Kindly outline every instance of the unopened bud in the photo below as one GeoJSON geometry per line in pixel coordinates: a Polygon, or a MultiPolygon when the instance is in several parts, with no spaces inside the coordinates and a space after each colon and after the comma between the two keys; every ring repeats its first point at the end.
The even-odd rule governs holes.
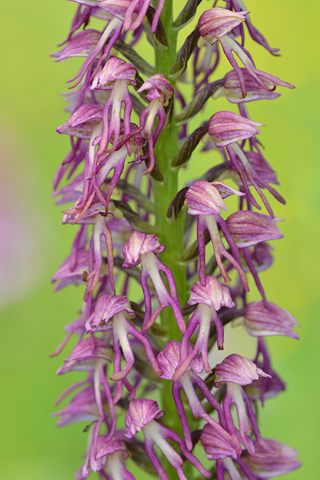
{"type": "Polygon", "coordinates": [[[222,111],[214,114],[209,120],[208,133],[213,141],[214,141],[217,147],[223,147],[241,140],[248,139],[256,135],[261,133],[257,126],[263,126],[263,124],[250,120],[247,118],[235,113],[227,111],[222,111]]]}
{"type": "Polygon", "coordinates": [[[249,12],[248,11],[236,12],[231,11],[223,8],[214,8],[207,10],[200,16],[198,24],[200,35],[203,38],[207,41],[212,45],[220,39],[220,38],[228,33],[245,21],[246,16],[249,12]]]}

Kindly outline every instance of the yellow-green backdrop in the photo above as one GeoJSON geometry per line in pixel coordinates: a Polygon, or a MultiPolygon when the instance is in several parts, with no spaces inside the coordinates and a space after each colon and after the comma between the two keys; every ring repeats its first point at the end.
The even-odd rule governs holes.
{"type": "MultiPolygon", "coordinates": [[[[1,2],[1,103],[0,124],[1,148],[0,206],[1,222],[0,246],[1,382],[1,478],[5,480],[68,480],[81,464],[86,439],[79,424],[58,430],[51,416],[55,399],[77,376],[56,377],[55,372],[64,357],[49,360],[49,355],[61,340],[63,325],[73,320],[81,303],[82,290],[73,288],[54,294],[50,278],[69,251],[73,230],[70,226],[61,227],[61,213],[51,197],[51,177],[69,148],[67,139],[57,135],[54,129],[66,120],[63,101],[58,93],[66,90],[65,81],[74,75],[79,64],[76,60],[55,64],[49,55],[66,36],[75,4],[61,0],[50,1],[30,0],[26,2],[1,2]]],[[[286,476],[292,480],[316,478],[318,469],[318,365],[319,305],[318,301],[319,199],[319,60],[318,56],[320,4],[315,0],[304,3],[292,0],[277,0],[261,1],[247,0],[246,5],[251,10],[253,23],[266,35],[272,46],[280,47],[282,57],[274,58],[257,45],[249,44],[259,68],[294,83],[298,88],[293,91],[283,90],[283,96],[272,102],[261,101],[250,105],[251,118],[266,125],[260,137],[266,147],[267,158],[277,171],[288,206],[274,205],[278,216],[286,219],[281,228],[285,235],[283,240],[275,242],[275,263],[262,277],[269,299],[292,312],[300,324],[300,342],[275,336],[269,340],[275,368],[287,383],[287,391],[268,402],[261,412],[261,429],[264,436],[273,437],[299,449],[303,468],[286,476]]],[[[212,103],[211,108],[218,109],[224,103],[212,103]]],[[[204,8],[212,5],[204,1],[204,8]]]]}

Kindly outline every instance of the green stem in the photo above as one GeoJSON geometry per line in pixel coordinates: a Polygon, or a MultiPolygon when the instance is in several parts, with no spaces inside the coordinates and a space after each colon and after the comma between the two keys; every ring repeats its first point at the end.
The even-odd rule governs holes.
{"type": "MultiPolygon", "coordinates": [[[[170,203],[175,196],[178,190],[178,171],[172,170],[171,163],[177,152],[178,136],[178,126],[173,122],[164,127],[158,139],[155,151],[160,171],[164,178],[164,182],[153,181],[153,186],[155,205],[155,220],[160,242],[166,244],[166,250],[161,256],[161,260],[170,268],[174,276],[177,287],[178,295],[182,305],[186,300],[186,274],[185,267],[177,261],[180,256],[183,252],[183,218],[181,214],[177,219],[167,219],[167,210],[170,203]]],[[[164,49],[160,48],[155,48],[156,73],[163,73],[168,79],[170,70],[176,59],[176,50],[177,34],[172,27],[172,0],[166,0],[162,13],[161,19],[165,29],[168,41],[168,48],[164,49]]],[[[179,341],[181,338],[181,333],[174,318],[173,311],[170,311],[170,315],[166,310],[164,317],[169,333],[169,340],[175,339],[179,341]]],[[[174,89],[175,87],[175,82],[171,82],[174,89]]]]}
{"type": "MultiPolygon", "coordinates": [[[[172,169],[171,162],[177,153],[178,135],[179,127],[173,122],[164,127],[158,139],[155,152],[160,171],[164,177],[164,182],[153,180],[153,187],[155,206],[155,221],[160,243],[166,244],[166,250],[161,256],[161,260],[170,268],[174,276],[181,306],[187,301],[186,267],[177,261],[184,251],[183,244],[183,217],[180,213],[179,218],[169,220],[166,215],[168,207],[178,191],[178,171],[172,169]]],[[[172,0],[166,0],[164,6],[161,17],[168,41],[168,48],[155,48],[155,62],[156,72],[164,74],[168,80],[170,71],[176,60],[177,48],[177,31],[173,30],[172,5],[172,0]]],[[[162,394],[162,407],[166,413],[164,420],[165,425],[175,431],[183,438],[181,423],[172,396],[172,383],[166,379],[163,383],[162,394]]],[[[168,340],[174,340],[181,341],[182,336],[171,308],[166,308],[162,315],[162,322],[168,329],[168,340]]],[[[171,480],[178,478],[175,469],[167,462],[166,471],[171,480]]],[[[191,471],[188,467],[188,479],[192,478],[191,471]]],[[[175,82],[171,81],[172,87],[175,88],[175,82]]],[[[187,412],[190,409],[186,405],[187,412]]]]}

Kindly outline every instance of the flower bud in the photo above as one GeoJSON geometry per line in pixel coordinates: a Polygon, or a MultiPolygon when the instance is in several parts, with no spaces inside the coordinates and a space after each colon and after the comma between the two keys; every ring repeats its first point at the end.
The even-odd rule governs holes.
{"type": "Polygon", "coordinates": [[[82,371],[90,371],[95,370],[98,364],[110,362],[112,360],[113,350],[107,345],[103,339],[97,338],[86,338],[77,344],[72,352],[64,362],[64,364],[57,372],[58,375],[71,371],[81,370],[82,371]]]}
{"type": "Polygon", "coordinates": [[[237,246],[240,248],[248,247],[264,241],[274,240],[283,238],[283,235],[273,219],[266,215],[250,211],[237,211],[228,217],[226,222],[229,230],[237,246]]]}
{"type": "Polygon", "coordinates": [[[135,399],[130,402],[128,411],[125,416],[125,421],[126,431],[125,436],[129,438],[133,437],[136,433],[140,431],[143,427],[153,420],[162,418],[164,414],[164,411],[159,409],[158,403],[154,400],[143,398],[145,399],[135,399]]]}
{"type": "MultiPolygon", "coordinates": [[[[179,342],[172,340],[167,343],[163,351],[160,352],[157,356],[157,361],[162,371],[162,375],[160,375],[160,378],[168,379],[172,379],[181,359],[181,346],[179,342]]],[[[201,373],[203,369],[203,361],[198,354],[195,358],[193,358],[188,367],[189,371],[192,367],[192,370],[197,373],[201,373]]],[[[192,348],[191,344],[188,344],[188,355],[192,354],[192,348]]]]}
{"type": "Polygon", "coordinates": [[[245,452],[243,458],[254,474],[260,479],[269,479],[275,477],[281,476],[300,467],[302,463],[294,457],[298,456],[296,450],[284,444],[269,438],[263,440],[267,445],[269,447],[270,453],[266,453],[256,441],[255,444],[255,457],[245,452]]]}
{"type": "Polygon", "coordinates": [[[247,305],[244,315],[244,325],[249,335],[256,337],[267,336],[282,335],[293,338],[298,339],[299,337],[296,333],[292,331],[292,328],[299,325],[298,324],[289,312],[273,303],[268,302],[267,306],[263,301],[256,301],[258,302],[253,302],[247,305]]]}
{"type": "Polygon", "coordinates": [[[227,436],[223,437],[213,426],[207,423],[204,427],[203,431],[200,437],[201,443],[205,451],[206,457],[211,461],[229,457],[236,459],[238,455],[234,447],[228,440],[227,436]]]}
{"type": "Polygon", "coordinates": [[[228,33],[239,25],[245,21],[245,18],[249,11],[235,12],[222,8],[212,8],[207,10],[200,16],[199,20],[198,25],[200,36],[210,43],[212,45],[222,37],[228,33]]]}
{"type": "Polygon", "coordinates": [[[60,134],[66,134],[80,138],[90,139],[93,131],[96,126],[101,122],[102,118],[102,109],[99,105],[89,104],[84,104],[77,109],[71,116],[64,125],[59,126],[56,130],[60,134]]]}
{"type": "Polygon", "coordinates": [[[235,113],[227,111],[220,111],[211,116],[209,120],[208,131],[209,135],[215,143],[217,147],[221,147],[229,145],[238,141],[248,139],[256,135],[261,133],[257,127],[258,126],[263,126],[263,124],[250,120],[247,118],[235,113]]]}
{"type": "Polygon", "coordinates": [[[246,358],[242,356],[236,354],[232,354],[225,358],[222,363],[217,365],[215,371],[215,382],[214,384],[217,388],[221,383],[226,382],[234,383],[242,386],[247,385],[252,383],[252,381],[257,380],[261,377],[269,377],[271,376],[265,373],[252,362],[246,358]]]}
{"type": "Polygon", "coordinates": [[[198,280],[194,285],[191,290],[190,298],[187,303],[190,305],[193,305],[201,303],[206,305],[209,307],[213,307],[217,311],[224,306],[230,308],[235,305],[231,297],[229,288],[221,284],[216,278],[211,275],[205,277],[205,285],[202,285],[198,280]]]}
{"type": "Polygon", "coordinates": [[[68,43],[63,49],[58,52],[53,53],[51,56],[56,58],[56,62],[69,58],[76,57],[84,57],[88,56],[91,51],[95,48],[99,41],[101,36],[101,32],[91,29],[87,29],[81,31],[72,37],[68,43]]]}
{"type": "Polygon", "coordinates": [[[257,83],[254,78],[246,68],[240,69],[245,83],[247,96],[243,99],[242,92],[242,87],[238,73],[234,70],[227,73],[224,78],[223,91],[228,100],[232,103],[241,103],[264,99],[274,99],[280,96],[281,94],[274,91],[276,83],[274,84],[262,75],[259,76],[263,82],[274,87],[274,90],[267,90],[257,83]]]}
{"type": "Polygon", "coordinates": [[[174,90],[170,83],[163,74],[159,73],[159,74],[154,75],[146,80],[142,86],[137,90],[137,94],[149,89],[149,93],[146,96],[147,100],[150,102],[155,99],[161,99],[161,104],[162,102],[165,106],[174,93],[174,90]]]}
{"type": "Polygon", "coordinates": [[[123,246],[123,253],[125,260],[123,267],[129,267],[138,265],[140,262],[140,255],[146,254],[152,252],[156,254],[162,253],[166,249],[165,245],[160,245],[158,238],[155,234],[151,235],[144,234],[140,232],[134,231],[131,235],[128,242],[123,246]]]}
{"type": "Polygon", "coordinates": [[[134,66],[117,57],[111,57],[106,63],[102,69],[97,73],[94,78],[91,89],[100,88],[109,90],[113,88],[114,82],[119,81],[124,81],[128,82],[133,86],[137,85],[136,84],[135,78],[136,70],[134,66]]]}
{"type": "Polygon", "coordinates": [[[91,330],[96,327],[102,324],[106,324],[113,316],[123,311],[125,311],[128,315],[133,316],[135,315],[131,308],[128,300],[125,296],[121,295],[120,296],[108,294],[102,294],[98,299],[96,306],[95,311],[92,317],[90,317],[86,325],[87,330],[91,330]]]}
{"type": "Polygon", "coordinates": [[[188,206],[188,215],[220,215],[220,209],[227,210],[227,208],[220,195],[217,189],[210,183],[203,180],[200,180],[193,183],[186,193],[186,202],[188,206]]]}

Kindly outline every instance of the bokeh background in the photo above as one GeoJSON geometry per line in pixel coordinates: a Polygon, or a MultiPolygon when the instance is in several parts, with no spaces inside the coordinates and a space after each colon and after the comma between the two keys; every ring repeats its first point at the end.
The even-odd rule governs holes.
{"type": "MultiPolygon", "coordinates": [[[[83,290],[70,288],[55,295],[49,279],[69,252],[73,234],[72,227],[61,225],[61,213],[50,196],[52,191],[51,178],[68,150],[67,139],[57,135],[54,129],[66,120],[63,100],[58,93],[66,90],[65,81],[76,73],[79,63],[76,59],[55,64],[49,55],[66,36],[75,7],[74,2],[31,0],[17,3],[1,2],[1,111],[0,115],[1,161],[0,192],[0,254],[1,376],[1,479],[70,480],[81,463],[86,440],[80,424],[57,430],[52,414],[55,399],[77,376],[56,377],[55,372],[64,358],[49,359],[49,355],[63,339],[62,326],[73,320],[80,305],[83,290]]],[[[264,436],[273,437],[298,449],[304,468],[287,475],[288,480],[318,478],[319,396],[318,364],[320,331],[319,316],[319,170],[319,93],[320,67],[318,54],[320,6],[317,0],[309,0],[307,7],[301,8],[300,2],[292,0],[245,1],[247,8],[252,11],[252,21],[267,37],[272,46],[280,47],[282,57],[274,58],[252,42],[247,43],[259,68],[297,85],[294,91],[285,90],[277,101],[251,103],[249,109],[253,119],[266,125],[261,136],[269,162],[276,168],[287,206],[274,205],[278,216],[287,219],[281,225],[285,238],[275,243],[275,261],[271,270],[264,273],[262,278],[269,299],[292,312],[300,324],[300,341],[277,337],[269,339],[275,369],[287,381],[287,392],[267,402],[261,413],[261,431],[264,436]]],[[[234,345],[250,357],[252,346],[241,334],[233,338],[234,345]]],[[[210,103],[212,109],[220,110],[224,108],[223,100],[210,103]]],[[[202,10],[212,5],[204,1],[202,10]]],[[[177,12],[182,1],[176,1],[177,12]]]]}

